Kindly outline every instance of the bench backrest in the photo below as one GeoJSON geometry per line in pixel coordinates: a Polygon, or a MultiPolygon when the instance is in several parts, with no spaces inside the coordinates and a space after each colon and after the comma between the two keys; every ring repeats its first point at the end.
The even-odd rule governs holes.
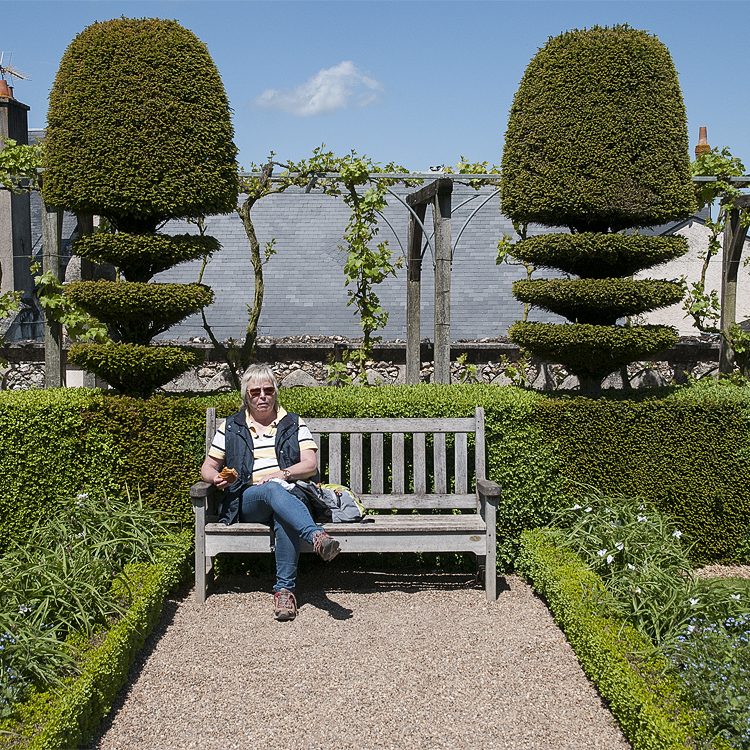
{"type": "MultiPolygon", "coordinates": [[[[305,418],[306,423],[320,449],[317,454],[322,481],[349,486],[368,509],[420,509],[437,508],[478,509],[477,493],[472,490],[472,479],[485,477],[485,454],[484,409],[477,406],[474,417],[462,418],[305,418]],[[469,437],[474,437],[474,467],[470,466],[469,437]]],[[[212,441],[216,425],[215,410],[209,409],[207,414],[206,437],[207,451],[212,441]]]]}

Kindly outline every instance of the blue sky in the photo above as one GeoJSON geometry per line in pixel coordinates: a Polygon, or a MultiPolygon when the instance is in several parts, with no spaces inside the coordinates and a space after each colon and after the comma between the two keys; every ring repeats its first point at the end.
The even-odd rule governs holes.
{"type": "Polygon", "coordinates": [[[393,161],[412,170],[425,170],[436,164],[454,165],[460,157],[499,164],[508,112],[521,77],[530,59],[548,38],[568,29],[622,23],[653,32],[669,48],[679,74],[688,115],[691,151],[697,141],[699,126],[707,126],[710,145],[727,146],[750,167],[750,104],[744,73],[743,35],[750,26],[750,2],[726,0],[605,2],[538,0],[406,0],[272,1],[176,0],[169,2],[1,0],[0,50],[12,53],[12,65],[30,75],[32,81],[16,81],[16,98],[31,106],[29,126],[44,127],[49,92],[62,54],[72,38],[90,23],[118,16],[173,18],[194,32],[207,46],[223,78],[232,107],[241,166],[262,162],[272,149],[279,159],[300,160],[323,142],[340,155],[353,149],[381,162],[393,161]]]}

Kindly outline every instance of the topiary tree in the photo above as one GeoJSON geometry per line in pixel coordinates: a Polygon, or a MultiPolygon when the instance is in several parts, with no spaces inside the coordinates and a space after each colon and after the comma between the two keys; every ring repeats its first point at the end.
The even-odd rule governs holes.
{"type": "Polygon", "coordinates": [[[581,278],[525,280],[514,283],[514,295],[522,301],[561,315],[572,322],[565,324],[517,322],[508,330],[511,339],[527,350],[560,363],[579,377],[583,392],[597,394],[603,377],[627,364],[676,344],[677,333],[672,327],[615,325],[616,321],[679,302],[684,293],[679,283],[623,278],[687,253],[687,241],[680,237],[654,237],[625,232],[689,216],[696,209],[691,181],[686,116],[677,76],[669,51],[654,35],[625,26],[570,31],[550,39],[530,62],[514,99],[507,130],[502,163],[501,194],[503,212],[520,225],[533,222],[552,227],[567,227],[571,234],[550,234],[524,239],[514,245],[512,253],[518,260],[576,275],[581,278]]]}
{"type": "Polygon", "coordinates": [[[68,286],[66,293],[80,307],[106,323],[117,343],[74,345],[69,352],[70,361],[96,373],[123,391],[145,395],[200,361],[195,353],[172,347],[149,347],[150,339],[213,301],[212,291],[202,285],[148,284],[152,276],[181,262],[210,255],[220,247],[214,238],[198,235],[166,236],[156,231],[168,219],[200,219],[206,215],[231,212],[236,207],[238,191],[236,156],[229,106],[221,78],[206,48],[195,35],[172,20],[119,18],[89,26],[73,40],[64,55],[50,95],[43,190],[46,203],[78,213],[103,216],[113,231],[85,236],[75,242],[74,252],[92,261],[113,263],[118,269],[118,281],[80,282],[68,286]]]}

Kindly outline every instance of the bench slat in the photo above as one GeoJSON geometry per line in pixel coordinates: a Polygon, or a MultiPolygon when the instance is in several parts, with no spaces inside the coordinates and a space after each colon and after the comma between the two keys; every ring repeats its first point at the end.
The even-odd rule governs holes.
{"type": "Polygon", "coordinates": [[[394,433],[392,436],[392,489],[393,493],[398,494],[404,493],[404,433],[394,433]]]}
{"type": "Polygon", "coordinates": [[[446,444],[446,437],[444,433],[436,433],[433,438],[434,442],[433,446],[434,462],[434,481],[435,485],[434,489],[436,494],[447,494],[448,490],[447,485],[446,444]]]}
{"type": "Polygon", "coordinates": [[[336,433],[329,434],[329,473],[328,482],[342,485],[341,474],[341,465],[342,461],[341,446],[341,435],[336,433]]]}
{"type": "Polygon", "coordinates": [[[207,456],[213,440],[216,430],[216,411],[215,407],[208,407],[206,415],[206,449],[205,456],[207,456]]]}
{"type": "Polygon", "coordinates": [[[317,468],[319,473],[321,469],[321,438],[319,433],[312,432],[312,436],[314,441],[318,447],[316,453],[317,468]]]}
{"type": "Polygon", "coordinates": [[[457,433],[455,437],[455,492],[458,494],[465,494],[468,490],[467,465],[468,456],[467,437],[466,433],[457,433]]]}
{"type": "Polygon", "coordinates": [[[383,433],[373,433],[371,439],[371,488],[373,494],[384,494],[384,483],[383,479],[384,475],[384,437],[383,433]]]}
{"type": "Polygon", "coordinates": [[[345,433],[357,432],[369,434],[373,432],[394,433],[400,432],[405,433],[421,432],[430,433],[440,432],[445,433],[457,432],[474,433],[476,429],[476,422],[474,418],[444,418],[438,419],[422,418],[310,418],[304,420],[311,432],[328,433],[334,432],[345,433]]]}
{"type": "MultiPolygon", "coordinates": [[[[477,513],[457,515],[406,515],[400,516],[394,515],[376,516],[370,521],[363,523],[334,523],[324,524],[324,528],[332,535],[347,534],[374,534],[386,531],[394,533],[403,532],[413,533],[421,531],[425,533],[458,531],[469,532],[473,531],[484,532],[487,526],[477,513]]],[[[239,535],[269,535],[269,527],[263,524],[251,523],[236,523],[228,526],[221,523],[206,524],[206,533],[214,535],[230,536],[239,535]]]]}
{"type": "Polygon", "coordinates": [[[350,436],[350,476],[348,485],[356,495],[362,494],[363,469],[362,450],[363,442],[361,433],[352,433],[350,436]]]}
{"type": "Polygon", "coordinates": [[[426,481],[426,458],[425,437],[425,433],[413,433],[413,453],[414,475],[414,492],[417,494],[423,494],[427,492],[426,481]]]}
{"type": "Polygon", "coordinates": [[[401,493],[380,495],[372,494],[364,494],[359,496],[360,501],[367,509],[427,509],[431,508],[446,509],[477,509],[477,498],[475,494],[451,495],[423,494],[407,494],[401,493]]]}

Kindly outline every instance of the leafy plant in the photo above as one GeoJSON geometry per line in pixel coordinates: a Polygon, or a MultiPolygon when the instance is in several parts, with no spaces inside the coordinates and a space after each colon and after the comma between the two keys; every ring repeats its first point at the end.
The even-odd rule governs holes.
{"type": "Polygon", "coordinates": [[[106,325],[102,323],[81,309],[78,305],[65,295],[65,290],[61,282],[49,271],[39,275],[40,263],[32,263],[30,272],[35,273],[34,282],[37,286],[37,297],[41,305],[54,320],[63,325],[71,339],[75,341],[87,341],[92,340],[103,344],[109,339],[106,325]]]}
{"type": "Polygon", "coordinates": [[[468,353],[464,352],[455,359],[459,368],[459,376],[461,384],[467,384],[479,382],[477,365],[473,363],[468,363],[468,353]]]}
{"type": "Polygon", "coordinates": [[[129,597],[127,589],[112,587],[126,565],[142,561],[154,561],[155,552],[173,526],[161,512],[144,509],[141,502],[129,499],[94,498],[83,492],[75,498],[57,500],[52,520],[37,523],[25,539],[17,541],[3,556],[0,582],[0,716],[10,714],[13,704],[23,699],[29,687],[60,683],[60,678],[77,670],[72,636],[79,633],[89,638],[96,629],[122,613],[129,597]]]}
{"type": "Polygon", "coordinates": [[[608,596],[600,600],[601,610],[615,613],[647,636],[676,667],[694,703],[708,711],[711,732],[724,737],[734,747],[746,750],[750,745],[750,673],[748,667],[750,652],[750,586],[696,579],[681,541],[682,533],[673,522],[653,509],[632,499],[589,493],[581,502],[559,513],[554,522],[565,545],[574,549],[606,585],[608,596]]]}
{"type": "MultiPolygon", "coordinates": [[[[736,201],[742,194],[738,187],[729,182],[728,177],[744,175],[744,165],[725,147],[720,151],[716,148],[699,156],[692,165],[693,176],[718,176],[720,180],[713,182],[694,182],[697,202],[701,208],[712,205],[718,200],[719,207],[716,219],[706,218],[705,225],[710,231],[707,250],[702,259],[701,275],[699,280],[690,284],[684,283],[686,294],[683,307],[697,329],[705,333],[719,334],[734,352],[742,374],[746,377],[750,374],[750,335],[734,322],[736,311],[733,307],[726,310],[728,325],[720,326],[722,313],[720,300],[716,290],[706,290],[706,275],[712,259],[718,255],[722,249],[721,239],[733,212],[738,210],[741,227],[750,226],[750,209],[737,207],[736,201]]],[[[723,274],[726,275],[729,269],[723,267],[723,274]]]]}

